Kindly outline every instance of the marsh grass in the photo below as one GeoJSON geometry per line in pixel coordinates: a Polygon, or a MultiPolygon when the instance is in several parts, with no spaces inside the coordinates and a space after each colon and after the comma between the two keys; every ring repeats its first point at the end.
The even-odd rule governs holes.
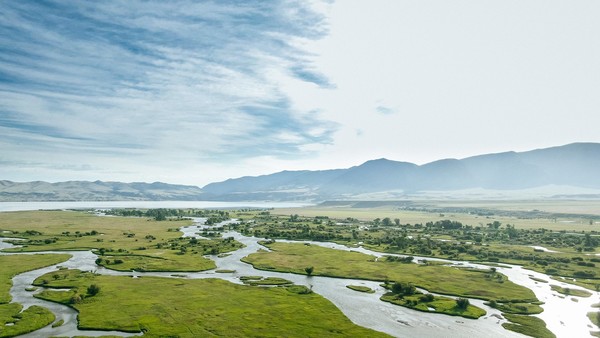
{"type": "Polygon", "coordinates": [[[179,251],[157,249],[152,250],[145,250],[143,255],[130,254],[113,256],[109,255],[101,256],[101,261],[98,263],[103,267],[118,271],[131,271],[133,270],[143,272],[192,272],[208,270],[216,268],[214,261],[197,254],[195,255],[191,253],[179,254],[179,251]]]}
{"type": "Polygon", "coordinates": [[[526,303],[518,302],[515,303],[511,302],[502,303],[496,302],[486,302],[485,304],[491,307],[499,310],[505,313],[526,315],[542,313],[544,311],[542,307],[537,304],[526,303]]]}
{"type": "MultiPolygon", "coordinates": [[[[268,288],[239,285],[218,279],[177,279],[154,277],[133,278],[121,276],[101,276],[74,270],[66,270],[66,278],[54,280],[50,275],[41,276],[38,280],[48,280],[47,287],[68,287],[79,293],[92,283],[99,285],[102,289],[96,296],[86,297],[79,303],[71,304],[79,313],[79,325],[80,329],[119,330],[133,332],[143,331],[148,336],[170,336],[193,337],[220,336],[235,337],[280,337],[285,336],[320,337],[383,337],[387,335],[355,325],[332,304],[321,296],[310,292],[300,293],[308,288],[298,286],[294,289],[282,287],[268,288]]],[[[47,290],[36,297],[67,304],[72,296],[68,292],[47,290]]]]}
{"type": "Polygon", "coordinates": [[[262,278],[262,277],[259,279],[255,279],[257,278],[251,279],[240,279],[242,280],[244,284],[255,286],[277,286],[294,284],[290,281],[282,278],[274,277],[270,277],[262,278]]]}
{"type": "Polygon", "coordinates": [[[21,312],[22,304],[12,303],[0,305],[0,337],[12,337],[34,331],[46,326],[53,322],[55,319],[55,315],[49,310],[40,306],[34,305],[26,309],[21,312]],[[13,325],[6,326],[7,323],[11,323],[13,325]]]}
{"type": "Polygon", "coordinates": [[[372,289],[366,286],[354,285],[346,285],[346,287],[352,290],[360,292],[369,293],[375,293],[375,290],[372,289]]]}
{"type": "Polygon", "coordinates": [[[557,285],[550,285],[550,286],[552,290],[564,295],[571,296],[582,297],[586,298],[591,296],[593,294],[587,291],[578,289],[564,288],[557,285]]]}
{"type": "Polygon", "coordinates": [[[396,262],[375,261],[375,257],[361,253],[336,250],[313,245],[309,246],[293,243],[282,243],[276,242],[268,245],[272,252],[258,252],[245,257],[243,261],[252,264],[256,269],[305,274],[305,266],[314,266],[313,275],[380,281],[403,281],[433,292],[472,298],[506,300],[538,301],[531,290],[513,283],[504,278],[498,279],[489,277],[488,271],[478,270],[468,270],[445,266],[408,264],[396,262]]]}
{"type": "Polygon", "coordinates": [[[159,222],[145,218],[125,217],[100,217],[91,213],[78,211],[20,211],[18,212],[4,212],[0,218],[0,230],[7,230],[12,232],[12,237],[21,237],[28,240],[24,247],[5,250],[14,252],[27,251],[52,251],[104,248],[114,250],[122,249],[131,250],[158,242],[163,242],[181,237],[182,232],[168,230],[192,224],[192,220],[166,221],[159,222]],[[42,234],[28,234],[26,230],[35,230],[42,234]],[[50,244],[44,241],[50,239],[50,244]]]}
{"type": "Polygon", "coordinates": [[[512,314],[506,314],[505,312],[504,317],[511,322],[509,323],[503,323],[502,325],[505,329],[520,333],[529,336],[539,338],[554,338],[556,337],[551,331],[546,328],[544,321],[536,317],[512,314]]]}
{"type": "Polygon", "coordinates": [[[387,302],[423,312],[445,314],[447,315],[458,316],[471,319],[476,319],[486,314],[486,311],[473,305],[469,305],[464,309],[459,308],[457,305],[456,300],[448,297],[438,296],[434,296],[433,301],[424,302],[420,300],[421,294],[417,294],[410,296],[399,297],[392,293],[388,293],[383,296],[380,299],[387,302]]]}
{"type": "Polygon", "coordinates": [[[12,285],[12,278],[18,274],[59,263],[67,260],[72,256],[67,254],[44,254],[42,255],[4,255],[0,256],[0,304],[4,303],[8,303],[11,299],[9,292],[12,285]]]}

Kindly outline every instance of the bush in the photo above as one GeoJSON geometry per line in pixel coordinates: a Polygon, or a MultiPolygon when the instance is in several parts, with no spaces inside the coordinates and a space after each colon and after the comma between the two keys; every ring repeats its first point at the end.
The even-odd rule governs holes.
{"type": "Polygon", "coordinates": [[[422,302],[430,302],[434,300],[434,295],[432,294],[425,294],[421,296],[420,295],[419,300],[422,302]]]}
{"type": "Polygon", "coordinates": [[[468,299],[464,298],[460,298],[456,299],[456,306],[460,309],[466,310],[470,303],[468,299]]]}
{"type": "Polygon", "coordinates": [[[87,288],[87,293],[92,296],[94,296],[99,293],[100,289],[99,285],[93,284],[87,288]]]}

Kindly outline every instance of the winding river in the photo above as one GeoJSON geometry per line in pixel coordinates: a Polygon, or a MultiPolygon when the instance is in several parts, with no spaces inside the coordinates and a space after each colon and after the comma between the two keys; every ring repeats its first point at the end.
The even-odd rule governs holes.
{"type": "MultiPolygon", "coordinates": [[[[488,311],[486,315],[477,320],[473,320],[431,313],[423,313],[378,300],[385,291],[377,282],[316,276],[311,276],[256,270],[251,265],[241,262],[241,258],[265,248],[258,243],[262,238],[249,237],[233,231],[223,232],[223,237],[232,237],[246,246],[224,257],[210,256],[216,263],[217,268],[209,271],[173,275],[173,273],[163,272],[158,273],[122,272],[106,269],[95,264],[97,256],[89,251],[67,252],[74,257],[65,262],[52,266],[20,274],[13,278],[13,285],[11,289],[12,301],[20,303],[27,307],[34,305],[44,306],[54,312],[58,320],[63,319],[65,324],[56,328],[49,326],[21,337],[60,336],[72,336],[76,335],[95,336],[107,335],[130,336],[135,335],[116,331],[90,331],[77,329],[77,312],[69,307],[35,298],[33,292],[27,291],[34,279],[48,272],[56,270],[59,266],[90,271],[105,275],[126,276],[157,276],[175,278],[219,278],[241,285],[240,276],[254,275],[285,278],[297,284],[305,285],[332,302],[351,320],[356,324],[395,336],[428,337],[524,337],[519,334],[504,329],[501,325],[505,320],[501,318],[501,312],[485,305],[482,300],[470,299],[471,303],[488,311]],[[377,291],[373,294],[361,293],[345,288],[349,284],[364,285],[377,291]],[[235,273],[215,273],[219,270],[235,270],[235,273]]],[[[593,328],[585,313],[596,310],[591,305],[598,302],[598,292],[589,298],[571,297],[563,297],[549,288],[551,283],[575,289],[580,287],[551,280],[547,275],[524,269],[520,266],[503,264],[496,270],[506,275],[511,281],[529,288],[535,293],[538,299],[544,302],[544,312],[537,316],[545,321],[549,329],[559,337],[586,337],[593,328]],[[533,281],[530,276],[550,281],[550,284],[533,281]]],[[[323,242],[300,241],[339,250],[356,251],[380,257],[384,254],[363,248],[352,248],[335,243],[323,242]]],[[[206,219],[196,218],[193,225],[180,228],[184,237],[199,237],[198,232],[212,227],[203,225],[206,219]]],[[[489,266],[467,262],[444,260],[452,264],[487,269],[489,266]]],[[[0,249],[11,247],[13,245],[5,242],[6,238],[0,238],[0,249]]],[[[416,260],[424,259],[435,260],[434,258],[414,256],[416,260]]],[[[228,221],[214,226],[219,227],[233,221],[228,221]]]]}

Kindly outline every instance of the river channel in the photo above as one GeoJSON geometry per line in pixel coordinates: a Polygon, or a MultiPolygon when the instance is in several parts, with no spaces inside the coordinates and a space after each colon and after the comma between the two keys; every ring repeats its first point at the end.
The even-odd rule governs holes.
{"type": "MultiPolygon", "coordinates": [[[[385,292],[379,282],[304,275],[257,270],[250,265],[239,261],[244,257],[261,249],[267,250],[258,243],[262,238],[249,237],[233,231],[223,232],[223,237],[232,237],[246,246],[224,257],[208,256],[216,262],[217,269],[195,273],[176,274],[165,272],[156,273],[122,272],[106,269],[95,264],[97,256],[89,251],[68,251],[73,257],[64,263],[20,274],[14,277],[11,290],[12,302],[22,303],[26,308],[32,305],[44,306],[54,312],[58,320],[63,319],[65,324],[56,328],[49,326],[21,337],[72,336],[76,335],[95,336],[107,335],[130,336],[134,335],[116,331],[90,331],[77,329],[77,312],[69,307],[35,298],[33,294],[42,290],[33,292],[27,291],[34,279],[48,272],[56,270],[58,266],[95,272],[99,274],[119,276],[157,276],[173,278],[219,278],[241,285],[240,276],[259,275],[267,277],[281,277],[300,285],[305,285],[332,302],[351,320],[356,324],[399,337],[524,337],[519,334],[504,329],[501,325],[505,321],[498,310],[485,306],[481,300],[470,299],[471,303],[486,310],[487,314],[479,319],[473,320],[439,314],[419,312],[378,300],[385,292]],[[373,294],[357,292],[345,287],[350,284],[357,285],[365,285],[377,291],[373,294]],[[217,273],[216,270],[234,270],[234,273],[217,273]]],[[[496,269],[515,283],[530,288],[544,304],[544,311],[537,316],[545,321],[549,329],[559,337],[587,337],[593,326],[585,314],[595,310],[591,305],[598,302],[598,292],[589,298],[565,297],[550,289],[550,283],[579,290],[579,287],[551,280],[547,275],[527,270],[515,265],[503,264],[496,269]],[[551,283],[534,282],[530,277],[546,280],[551,283]]],[[[356,251],[380,257],[384,255],[361,247],[353,248],[334,243],[324,242],[300,241],[339,250],[356,251]]],[[[184,237],[200,237],[199,232],[212,227],[204,225],[205,219],[196,218],[193,225],[180,228],[184,237]]],[[[489,266],[467,262],[445,260],[449,264],[488,269],[489,266]]],[[[0,238],[0,249],[11,247],[5,238],[0,238]]],[[[423,259],[434,260],[434,258],[414,256],[416,261],[423,259]]],[[[226,222],[213,226],[221,228],[226,222]]]]}

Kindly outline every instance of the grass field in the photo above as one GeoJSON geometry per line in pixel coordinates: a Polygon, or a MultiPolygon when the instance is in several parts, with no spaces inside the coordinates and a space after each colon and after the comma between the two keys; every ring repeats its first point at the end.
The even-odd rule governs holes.
{"type": "Polygon", "coordinates": [[[589,297],[593,294],[587,291],[578,289],[564,288],[557,285],[550,285],[552,290],[553,290],[564,295],[571,296],[581,297],[585,297],[585,298],[589,297]]]}
{"type": "Polygon", "coordinates": [[[382,281],[400,281],[410,283],[433,292],[475,298],[505,300],[520,300],[537,301],[536,297],[531,290],[513,283],[504,278],[490,277],[486,271],[475,271],[437,265],[427,265],[407,264],[396,262],[374,261],[376,257],[356,252],[348,252],[311,245],[283,243],[276,242],[268,245],[272,252],[263,251],[246,256],[243,260],[253,265],[256,269],[306,274],[305,268],[310,266],[314,267],[313,275],[327,276],[382,281]]]}
{"type": "Polygon", "coordinates": [[[35,305],[28,308],[21,312],[23,305],[16,303],[12,303],[10,304],[4,304],[0,305],[0,337],[12,337],[31,332],[47,326],[55,320],[55,315],[48,309],[35,305]]]}
{"type": "Polygon", "coordinates": [[[487,302],[486,305],[490,306],[499,310],[505,313],[527,315],[534,314],[538,314],[543,312],[543,308],[537,304],[525,303],[521,303],[519,302],[515,303],[509,302],[505,303],[491,302],[487,302]]]}
{"type": "Polygon", "coordinates": [[[12,232],[8,236],[25,238],[30,240],[26,247],[8,251],[39,251],[84,249],[131,250],[178,238],[182,235],[176,228],[192,224],[190,220],[170,221],[156,221],[146,218],[124,217],[100,217],[90,213],[74,211],[24,211],[22,212],[6,212],[0,213],[0,230],[12,232]]]}
{"type": "Polygon", "coordinates": [[[531,316],[527,316],[512,314],[504,314],[505,318],[511,322],[509,323],[503,323],[502,325],[505,329],[520,333],[529,336],[539,338],[552,338],[556,337],[553,333],[546,328],[544,321],[536,317],[531,316]]]}
{"type": "Polygon", "coordinates": [[[8,303],[11,299],[9,292],[12,285],[12,278],[17,274],[62,262],[70,258],[70,255],[62,255],[47,254],[43,255],[14,255],[0,256],[0,337],[11,337],[33,331],[43,327],[53,322],[55,318],[54,314],[45,308],[37,306],[32,306],[22,312],[23,305],[16,303],[8,303]]]}
{"type": "Polygon", "coordinates": [[[59,263],[68,260],[71,256],[67,254],[45,254],[41,255],[4,255],[0,256],[0,304],[8,303],[11,299],[9,292],[12,285],[12,279],[15,275],[59,263]]]}
{"type": "Polygon", "coordinates": [[[497,215],[484,216],[466,212],[447,212],[408,210],[401,209],[395,206],[362,207],[338,206],[312,206],[297,208],[282,208],[274,209],[271,213],[275,215],[291,215],[296,214],[307,217],[325,216],[337,219],[353,218],[364,221],[370,221],[376,218],[383,218],[388,217],[392,219],[398,218],[402,223],[419,224],[446,219],[473,226],[484,225],[496,220],[504,224],[511,224],[520,229],[533,229],[544,228],[556,231],[564,230],[583,231],[600,230],[600,212],[600,201],[563,201],[557,202],[549,201],[545,202],[533,201],[487,201],[483,202],[471,201],[457,201],[453,202],[435,201],[421,202],[431,209],[454,207],[452,208],[485,208],[493,213],[494,210],[514,212],[539,210],[550,213],[564,213],[564,216],[523,218],[515,216],[497,215]],[[598,215],[597,219],[592,219],[592,225],[589,218],[573,216],[573,213],[585,215],[598,215]]]}
{"type": "Polygon", "coordinates": [[[390,293],[381,297],[381,300],[412,309],[424,312],[432,313],[436,313],[462,317],[472,319],[476,319],[486,314],[486,311],[473,305],[468,305],[466,309],[462,309],[457,306],[455,300],[451,298],[440,296],[434,297],[432,301],[424,302],[420,301],[421,294],[409,296],[406,296],[399,298],[390,293]]]}
{"type": "Polygon", "coordinates": [[[149,337],[169,336],[192,337],[220,336],[237,337],[282,337],[286,336],[309,337],[382,337],[386,335],[357,326],[351,322],[331,303],[319,295],[312,293],[299,293],[292,287],[259,287],[239,285],[216,279],[202,279],[196,280],[150,277],[132,278],[128,277],[100,276],[75,270],[60,271],[66,278],[53,279],[50,275],[40,277],[36,283],[48,280],[47,286],[74,288],[71,292],[53,291],[44,291],[38,297],[68,304],[75,293],[85,294],[88,286],[95,284],[100,287],[100,292],[94,296],[85,296],[81,302],[72,304],[79,312],[79,327],[87,329],[142,331],[149,337]]]}

